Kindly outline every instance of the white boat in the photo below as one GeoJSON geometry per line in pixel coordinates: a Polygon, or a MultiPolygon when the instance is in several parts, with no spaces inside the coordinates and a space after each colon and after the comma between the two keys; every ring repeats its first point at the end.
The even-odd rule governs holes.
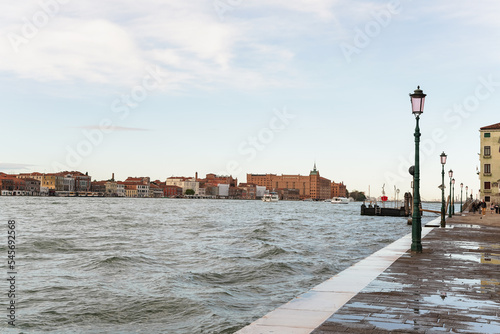
{"type": "Polygon", "coordinates": [[[278,202],[279,200],[279,198],[278,194],[274,193],[269,193],[271,194],[264,194],[263,198],[262,196],[262,201],[265,202],[278,202]]]}
{"type": "Polygon", "coordinates": [[[349,203],[349,199],[345,197],[334,197],[333,199],[332,197],[331,203],[334,204],[347,204],[349,203]]]}

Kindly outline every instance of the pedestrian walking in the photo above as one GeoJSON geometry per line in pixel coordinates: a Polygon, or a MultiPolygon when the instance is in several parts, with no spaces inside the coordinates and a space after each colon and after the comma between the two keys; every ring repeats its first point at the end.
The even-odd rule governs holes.
{"type": "Polygon", "coordinates": [[[495,210],[496,214],[499,214],[500,213],[499,209],[500,211],[500,209],[498,204],[495,204],[495,210]]]}
{"type": "Polygon", "coordinates": [[[494,205],[495,204],[491,203],[490,208],[490,213],[493,214],[494,212],[494,205]]]}
{"type": "Polygon", "coordinates": [[[481,220],[484,215],[485,217],[486,211],[486,203],[484,199],[483,200],[481,203],[481,209],[482,213],[481,211],[482,216],[480,218],[481,220]]]}

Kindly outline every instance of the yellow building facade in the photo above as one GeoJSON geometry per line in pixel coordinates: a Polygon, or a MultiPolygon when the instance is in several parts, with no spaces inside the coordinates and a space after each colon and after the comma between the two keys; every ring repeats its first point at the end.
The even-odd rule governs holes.
{"type": "Polygon", "coordinates": [[[48,189],[52,189],[56,191],[62,191],[63,189],[63,182],[64,178],[62,176],[50,173],[51,174],[48,174],[35,172],[33,173],[23,173],[18,176],[20,178],[24,179],[28,178],[32,178],[37,180],[40,181],[40,186],[48,189]]]}
{"type": "Polygon", "coordinates": [[[491,125],[480,128],[480,143],[481,147],[480,160],[481,167],[479,172],[480,184],[480,197],[486,201],[484,202],[491,203],[500,204],[500,196],[499,192],[500,182],[500,123],[491,125]]]}

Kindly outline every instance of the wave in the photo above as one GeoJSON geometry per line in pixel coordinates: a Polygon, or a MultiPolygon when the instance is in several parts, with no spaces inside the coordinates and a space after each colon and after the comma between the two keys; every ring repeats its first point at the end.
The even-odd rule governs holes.
{"type": "Polygon", "coordinates": [[[32,246],[29,249],[36,252],[72,252],[77,251],[77,249],[73,242],[65,239],[45,239],[43,240],[37,240],[32,242],[32,246]]]}

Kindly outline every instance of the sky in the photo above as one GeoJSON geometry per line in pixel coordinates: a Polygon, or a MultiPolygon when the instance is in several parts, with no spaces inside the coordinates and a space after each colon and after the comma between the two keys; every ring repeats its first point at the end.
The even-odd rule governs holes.
{"type": "Polygon", "coordinates": [[[0,171],[8,173],[45,172],[76,170],[87,172],[96,180],[142,176],[163,180],[171,176],[203,176],[208,173],[232,175],[245,183],[246,173],[309,174],[315,162],[322,177],[346,184],[349,191],[359,190],[379,197],[383,187],[390,198],[398,188],[403,193],[410,190],[412,178],[407,169],[414,164],[414,142],[415,118],[411,112],[409,96],[419,85],[427,96],[420,122],[421,199],[440,199],[441,170],[440,155],[443,150],[448,156],[445,172],[446,193],[449,189],[448,169],[454,170],[456,195],[461,182],[476,194],[480,183],[475,169],[479,164],[479,128],[500,122],[500,26],[498,1],[454,1],[240,0],[173,1],[169,0],[120,1],[30,0],[20,2],[3,2],[0,6],[0,55],[1,137],[0,171]]]}

